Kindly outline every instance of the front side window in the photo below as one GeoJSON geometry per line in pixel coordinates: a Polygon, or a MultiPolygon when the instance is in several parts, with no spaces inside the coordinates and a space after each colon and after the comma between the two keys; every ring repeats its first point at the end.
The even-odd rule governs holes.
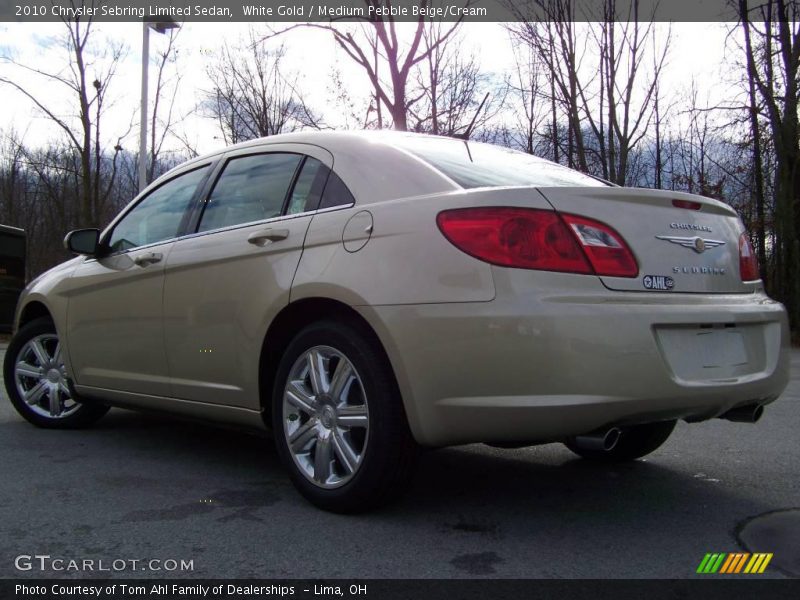
{"type": "Polygon", "coordinates": [[[206,231],[269,219],[281,215],[288,191],[303,156],[296,154],[271,153],[230,159],[224,169],[206,203],[198,231],[206,231]]]}
{"type": "Polygon", "coordinates": [[[150,193],[116,224],[107,242],[112,252],[117,252],[172,239],[178,235],[179,227],[193,200],[198,186],[207,174],[209,167],[205,166],[173,178],[150,193]]]}

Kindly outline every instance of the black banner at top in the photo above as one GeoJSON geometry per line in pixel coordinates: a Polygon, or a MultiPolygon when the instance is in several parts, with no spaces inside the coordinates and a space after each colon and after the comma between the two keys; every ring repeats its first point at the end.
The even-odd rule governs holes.
{"type": "MultiPolygon", "coordinates": [[[[546,21],[623,21],[698,22],[737,21],[739,0],[328,0],[0,0],[0,22],[42,22],[81,19],[102,22],[170,21],[245,22],[351,22],[377,20],[411,21],[428,20],[476,22],[546,21]]],[[[750,20],[760,20],[760,6],[777,0],[748,0],[751,10],[750,20]]],[[[787,0],[787,5],[796,5],[800,0],[787,0]]],[[[796,13],[800,7],[794,6],[796,13]]]]}

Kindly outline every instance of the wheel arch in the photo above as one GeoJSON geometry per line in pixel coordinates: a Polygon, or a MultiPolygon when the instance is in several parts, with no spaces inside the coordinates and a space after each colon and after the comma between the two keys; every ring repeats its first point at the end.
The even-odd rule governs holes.
{"type": "Polygon", "coordinates": [[[282,309],[271,322],[262,343],[259,361],[259,393],[263,419],[266,427],[271,430],[271,405],[272,393],[278,368],[282,355],[296,334],[305,327],[313,323],[327,319],[343,321],[356,327],[375,342],[390,368],[394,379],[393,384],[397,387],[397,378],[392,363],[380,338],[374,329],[362,315],[350,306],[340,301],[322,297],[310,297],[292,302],[282,309]]]}
{"type": "Polygon", "coordinates": [[[16,329],[20,328],[36,319],[44,317],[48,318],[53,321],[55,320],[51,311],[43,302],[33,299],[20,308],[16,329]]]}

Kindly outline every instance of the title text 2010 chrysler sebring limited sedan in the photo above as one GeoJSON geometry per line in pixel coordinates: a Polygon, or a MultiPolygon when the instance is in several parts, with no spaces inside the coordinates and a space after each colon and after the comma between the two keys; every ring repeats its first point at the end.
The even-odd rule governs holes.
{"type": "Polygon", "coordinates": [[[19,303],[16,334],[6,353],[4,376],[9,397],[20,414],[38,426],[61,428],[88,425],[113,405],[165,411],[273,430],[279,455],[301,493],[317,505],[335,511],[363,510],[390,499],[409,478],[417,448],[476,442],[513,446],[561,441],[584,458],[605,460],[633,459],[653,451],[667,439],[678,419],[694,422],[716,417],[753,422],[784,389],[788,378],[788,337],[785,310],[765,295],[748,238],[734,210],[718,201],[682,193],[615,187],[550,162],[491,145],[417,134],[315,133],[282,135],[249,142],[188,162],[155,181],[102,232],[81,229],[66,236],[67,247],[79,255],[31,282],[19,303]]]}

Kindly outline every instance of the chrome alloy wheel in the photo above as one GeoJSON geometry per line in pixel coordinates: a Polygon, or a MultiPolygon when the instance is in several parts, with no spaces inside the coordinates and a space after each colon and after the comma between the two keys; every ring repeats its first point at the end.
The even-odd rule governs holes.
{"type": "Polygon", "coordinates": [[[80,408],[80,404],[73,399],[67,383],[67,375],[57,334],[49,333],[36,336],[24,344],[17,356],[14,371],[15,383],[20,396],[34,413],[52,419],[60,419],[70,415],[80,408]]]}
{"type": "Polygon", "coordinates": [[[361,379],[352,364],[344,354],[329,346],[315,346],[302,353],[291,368],[283,394],[283,415],[284,434],[290,454],[302,473],[317,486],[329,489],[339,487],[350,481],[362,464],[368,442],[369,424],[368,403],[361,379]]]}

